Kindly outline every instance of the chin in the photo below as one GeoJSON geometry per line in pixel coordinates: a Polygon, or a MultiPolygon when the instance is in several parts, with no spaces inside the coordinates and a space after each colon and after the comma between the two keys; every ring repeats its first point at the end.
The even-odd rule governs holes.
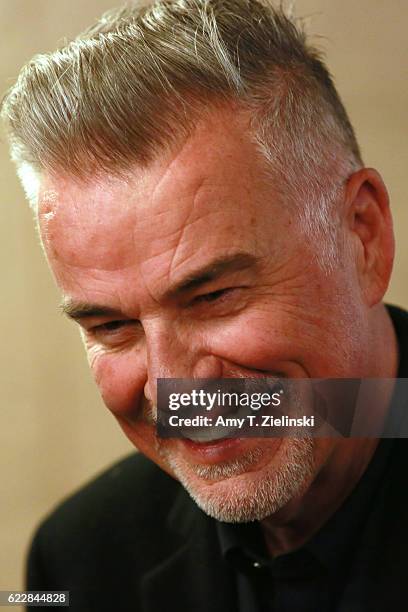
{"type": "Polygon", "coordinates": [[[254,445],[234,459],[214,464],[194,463],[183,455],[179,447],[175,449],[170,442],[161,445],[160,454],[173,473],[201,509],[210,516],[220,521],[234,523],[241,523],[262,520],[276,513],[304,490],[314,473],[314,446],[312,437],[298,439],[294,438],[273,439],[274,449],[264,441],[253,439],[254,445]]]}

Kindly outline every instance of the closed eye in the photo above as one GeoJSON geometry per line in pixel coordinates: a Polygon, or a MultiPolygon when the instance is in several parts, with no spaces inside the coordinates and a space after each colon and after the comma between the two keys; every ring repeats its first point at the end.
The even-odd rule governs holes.
{"type": "Polygon", "coordinates": [[[133,335],[141,330],[141,325],[139,321],[124,319],[126,320],[114,320],[94,326],[88,329],[88,333],[98,339],[120,337],[122,337],[124,333],[128,337],[128,332],[133,335]]]}
{"type": "Polygon", "coordinates": [[[140,321],[129,319],[117,319],[110,321],[88,328],[87,332],[88,336],[98,343],[114,348],[139,340],[143,335],[143,329],[140,321]]]}
{"type": "Polygon", "coordinates": [[[114,321],[110,321],[106,323],[93,327],[92,330],[94,332],[113,332],[118,330],[122,328],[126,325],[130,323],[130,321],[124,320],[116,320],[114,321]]]}
{"type": "Polygon", "coordinates": [[[217,301],[226,296],[234,291],[234,288],[226,288],[201,295],[197,296],[193,299],[193,304],[200,303],[209,303],[217,301]]]}

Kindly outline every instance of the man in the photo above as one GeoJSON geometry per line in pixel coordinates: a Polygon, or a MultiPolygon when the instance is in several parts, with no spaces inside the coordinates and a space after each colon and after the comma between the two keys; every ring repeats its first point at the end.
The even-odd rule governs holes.
{"type": "MultiPolygon", "coordinates": [[[[391,274],[394,246],[387,192],[377,171],[364,167],[353,130],[325,66],[300,30],[283,13],[255,0],[168,1],[141,8],[133,6],[114,11],[65,48],[31,60],[2,104],[18,172],[36,213],[44,249],[63,296],[64,312],[79,324],[94,376],[105,402],[131,441],[144,454],[127,458],[67,501],[42,524],[33,541],[28,568],[29,589],[70,590],[72,610],[242,610],[343,610],[404,610],[405,567],[399,547],[405,544],[403,466],[407,454],[403,443],[368,438],[243,438],[197,443],[188,440],[160,439],[155,431],[157,378],[390,378],[406,376],[406,314],[381,304],[391,274]]],[[[380,419],[388,418],[390,397],[379,400],[380,419]]]]}

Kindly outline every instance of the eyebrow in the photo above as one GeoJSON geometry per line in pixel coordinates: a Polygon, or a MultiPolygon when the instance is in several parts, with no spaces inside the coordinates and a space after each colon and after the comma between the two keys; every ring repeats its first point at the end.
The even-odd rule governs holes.
{"type": "Polygon", "coordinates": [[[101,317],[106,316],[119,317],[123,318],[123,314],[120,310],[108,307],[102,305],[83,302],[78,302],[70,299],[66,299],[60,304],[60,308],[63,314],[76,321],[94,317],[101,317]]]}
{"type": "MultiPolygon", "coordinates": [[[[190,273],[165,292],[164,298],[170,299],[192,291],[210,282],[218,279],[225,275],[233,272],[240,271],[256,266],[259,260],[256,256],[243,252],[239,252],[234,254],[217,258],[205,266],[190,273]]],[[[100,316],[119,317],[123,318],[123,312],[117,309],[98,304],[79,302],[68,298],[63,300],[60,306],[62,312],[70,318],[77,321],[100,316]]]]}

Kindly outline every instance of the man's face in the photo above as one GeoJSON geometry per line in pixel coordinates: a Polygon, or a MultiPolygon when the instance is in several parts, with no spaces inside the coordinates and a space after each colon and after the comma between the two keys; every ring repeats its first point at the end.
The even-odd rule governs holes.
{"type": "Polygon", "coordinates": [[[307,238],[294,209],[279,198],[271,180],[266,178],[264,164],[239,119],[226,121],[222,113],[209,119],[174,155],[157,160],[146,169],[136,168],[128,181],[107,177],[84,185],[67,178],[43,180],[40,209],[40,228],[47,255],[70,314],[81,324],[92,371],[105,402],[131,441],[144,453],[183,483],[203,509],[222,520],[263,519],[303,492],[335,448],[334,440],[236,439],[203,444],[180,440],[159,440],[156,435],[154,421],[157,377],[197,378],[285,376],[293,378],[358,376],[364,366],[358,341],[364,327],[364,312],[354,268],[344,260],[336,272],[327,275],[317,263],[316,254],[323,244],[307,238]]]}

